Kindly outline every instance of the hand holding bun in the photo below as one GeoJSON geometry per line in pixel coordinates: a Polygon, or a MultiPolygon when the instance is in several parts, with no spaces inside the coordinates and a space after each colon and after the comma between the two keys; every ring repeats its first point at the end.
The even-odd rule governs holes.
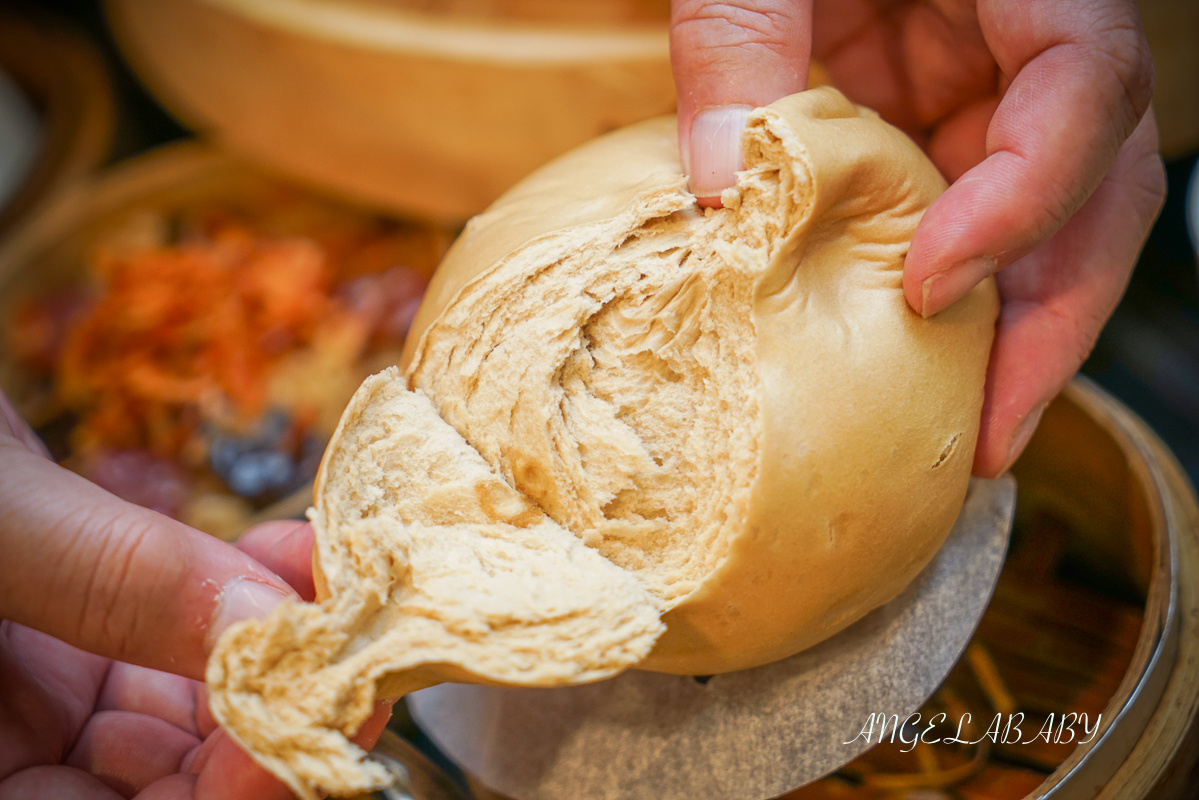
{"type": "Polygon", "coordinates": [[[270,618],[233,627],[212,655],[208,675],[214,713],[231,735],[300,794],[358,791],[385,778],[346,738],[370,714],[374,701],[445,679],[543,686],[592,681],[631,667],[700,675],[745,668],[788,656],[831,635],[897,594],[934,555],[959,512],[969,476],[997,300],[989,280],[944,313],[925,321],[903,300],[902,263],[916,223],[945,183],[908,138],[828,88],[790,96],[752,114],[743,142],[746,170],[719,210],[703,212],[684,188],[672,119],[655,120],[614,133],[563,157],[527,179],[469,225],[437,274],[412,333],[405,375],[390,371],[366,381],[347,410],[318,476],[315,510],[319,605],[284,604],[270,618]]]}

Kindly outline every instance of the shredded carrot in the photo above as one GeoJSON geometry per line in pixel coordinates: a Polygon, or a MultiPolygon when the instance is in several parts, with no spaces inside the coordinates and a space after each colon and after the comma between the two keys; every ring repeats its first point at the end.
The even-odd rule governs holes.
{"type": "Polygon", "coordinates": [[[354,325],[348,310],[331,295],[331,271],[325,252],[311,240],[264,238],[236,225],[227,224],[212,237],[173,247],[97,253],[92,266],[103,288],[99,299],[74,327],[65,344],[58,363],[57,384],[62,402],[82,416],[75,433],[77,448],[98,446],[144,447],[162,455],[176,456],[195,427],[206,421],[228,426],[247,425],[265,410],[268,376],[281,354],[312,343],[324,327],[354,325]]]}

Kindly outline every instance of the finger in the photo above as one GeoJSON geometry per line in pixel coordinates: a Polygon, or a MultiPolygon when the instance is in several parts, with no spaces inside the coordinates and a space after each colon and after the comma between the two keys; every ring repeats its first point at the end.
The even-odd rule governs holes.
{"type": "Polygon", "coordinates": [[[1055,238],[1037,252],[1018,261],[997,276],[1002,303],[996,338],[990,359],[979,441],[973,471],[986,478],[1005,471],[1025,447],[1045,406],[1063,388],[1085,359],[1125,288],[1131,269],[1162,203],[1165,191],[1165,175],[1157,149],[1157,134],[1153,116],[1149,112],[1122,149],[1110,173],[1089,200],[1055,238]]]}
{"type": "Polygon", "coordinates": [[[749,110],[806,88],[810,58],[812,0],[673,0],[670,36],[672,65],[678,99],[679,144],[683,165],[691,179],[691,189],[706,205],[718,204],[720,192],[735,182],[734,172],[741,169],[740,137],[749,110]]]}
{"type": "Polygon", "coordinates": [[[0,782],[0,800],[45,800],[49,798],[69,798],[73,800],[122,800],[122,796],[95,777],[78,768],[57,765],[35,767],[21,771],[0,782]]]}
{"type": "Polygon", "coordinates": [[[933,132],[926,147],[929,156],[945,178],[951,182],[956,180],[983,161],[986,156],[986,132],[999,102],[999,97],[988,97],[966,106],[942,121],[933,132]]]}
{"type": "Polygon", "coordinates": [[[95,706],[96,711],[127,711],[159,718],[194,736],[201,736],[197,722],[196,681],[174,674],[113,661],[95,706]]]}
{"type": "Polygon", "coordinates": [[[294,796],[287,787],[260,767],[221,730],[214,733],[203,745],[204,752],[190,770],[199,773],[195,785],[195,800],[288,800],[294,796]]]}
{"type": "Polygon", "coordinates": [[[193,797],[196,775],[175,773],[159,780],[149,786],[137,795],[135,800],[186,800],[193,797]]]}
{"type": "Polygon", "coordinates": [[[196,721],[197,731],[201,737],[206,737],[218,728],[218,724],[211,711],[207,689],[205,683],[195,682],[196,721]]]}
{"type": "Polygon", "coordinates": [[[50,454],[45,445],[32,429],[19,414],[9,399],[4,393],[0,391],[0,435],[6,434],[14,438],[32,452],[49,458],[50,454]]]}
{"type": "Polygon", "coordinates": [[[927,132],[977,98],[995,93],[998,68],[980,29],[975,0],[936,0],[932,2],[880,2],[876,0],[838,0],[834,3],[816,3],[813,14],[813,56],[826,68],[833,83],[855,101],[873,109],[924,145],[927,132]]]}
{"type": "Polygon", "coordinates": [[[127,503],[6,438],[0,446],[0,549],[10,574],[0,585],[0,616],[20,622],[89,652],[198,679],[202,678],[206,653],[218,633],[237,620],[263,615],[293,592],[285,582],[236,548],[157,513],[127,503]]]}
{"type": "Polygon", "coordinates": [[[272,521],[255,526],[243,534],[237,542],[237,546],[290,584],[302,599],[309,602],[316,598],[312,572],[314,533],[310,523],[295,521],[272,521]]]}
{"type": "MultiPolygon", "coordinates": [[[[292,797],[285,787],[261,768],[222,731],[217,731],[183,761],[182,769],[200,775],[196,785],[196,800],[245,798],[292,797]]],[[[350,739],[367,752],[374,746],[390,718],[391,703],[376,703],[375,710],[350,739]]]]}
{"type": "Polygon", "coordinates": [[[76,649],[42,633],[9,621],[2,621],[0,627],[0,779],[32,766],[57,761],[66,747],[75,740],[92,711],[110,661],[76,649]]]}
{"type": "Polygon", "coordinates": [[[392,702],[378,702],[374,712],[351,738],[354,743],[365,750],[370,750],[375,744],[385,728],[392,714],[392,702]]]}
{"type": "Polygon", "coordinates": [[[905,266],[904,287],[909,304],[928,317],[960,299],[983,278],[1037,248],[1055,234],[1091,195],[1111,166],[1122,145],[1142,117],[1152,94],[1153,70],[1133,0],[1066,0],[1054,3],[1008,3],[1001,0],[985,0],[978,5],[984,35],[1004,75],[1014,76],[987,129],[986,159],[955,182],[929,209],[915,234],[905,266]]]}
{"type": "Polygon", "coordinates": [[[100,711],[89,719],[65,763],[88,772],[125,797],[130,797],[156,781],[178,771],[183,756],[198,744],[198,739],[166,721],[148,715],[126,711],[100,711]]]}

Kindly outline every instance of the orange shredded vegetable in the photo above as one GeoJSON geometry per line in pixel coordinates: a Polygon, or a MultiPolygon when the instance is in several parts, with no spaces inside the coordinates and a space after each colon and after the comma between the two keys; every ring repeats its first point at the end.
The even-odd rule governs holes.
{"type": "Polygon", "coordinates": [[[331,294],[332,274],[324,250],[309,240],[263,238],[237,225],[223,227],[216,236],[179,245],[126,252],[100,252],[92,265],[103,287],[98,302],[77,322],[66,341],[58,363],[58,392],[64,405],[82,414],[74,435],[77,452],[100,447],[143,447],[161,455],[176,456],[197,426],[207,421],[230,427],[244,426],[265,410],[267,376],[283,352],[312,343],[326,329],[358,326],[360,346],[365,346],[367,331],[331,294]]]}

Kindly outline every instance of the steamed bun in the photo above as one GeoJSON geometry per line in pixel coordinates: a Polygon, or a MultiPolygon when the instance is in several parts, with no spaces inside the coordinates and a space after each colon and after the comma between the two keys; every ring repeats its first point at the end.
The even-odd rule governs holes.
{"type": "Polygon", "coordinates": [[[385,778],[347,738],[369,715],[375,701],[445,679],[543,687],[597,680],[630,667],[705,675],[750,667],[791,655],[837,632],[898,593],[932,557],[952,526],[966,493],[997,302],[990,280],[935,318],[924,320],[907,306],[900,286],[904,256],[921,214],[945,187],[937,171],[909,138],[826,87],[795,95],[754,112],[743,140],[746,169],[718,211],[698,209],[679,169],[673,118],[649,121],[596,140],[531,175],[470,224],[441,265],[410,335],[404,367],[368,379],[347,409],[318,474],[314,510],[319,605],[285,604],[266,620],[241,623],[222,638],[207,671],[214,713],[234,738],[299,793],[358,791],[385,778]]]}

